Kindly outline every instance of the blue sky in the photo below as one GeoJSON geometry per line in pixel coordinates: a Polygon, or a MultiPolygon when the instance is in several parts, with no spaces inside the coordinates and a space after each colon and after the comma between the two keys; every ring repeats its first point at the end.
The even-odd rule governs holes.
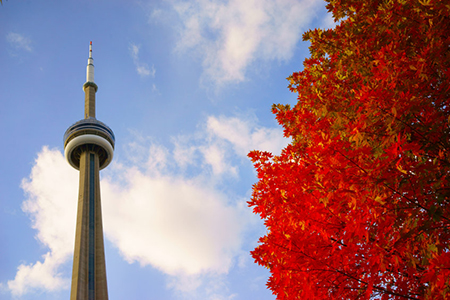
{"type": "Polygon", "coordinates": [[[249,254],[265,231],[263,223],[246,205],[257,177],[246,154],[254,148],[278,153],[288,143],[270,110],[273,103],[296,103],[296,96],[288,91],[286,77],[302,68],[302,61],[308,54],[308,43],[300,41],[302,33],[309,28],[332,26],[331,16],[326,14],[325,2],[312,0],[250,0],[84,1],[9,1],[0,6],[0,138],[1,142],[0,155],[0,295],[0,299],[69,299],[79,174],[67,164],[63,157],[62,136],[69,125],[83,118],[84,98],[82,86],[85,81],[89,41],[93,41],[95,80],[99,88],[97,94],[97,118],[111,127],[117,135],[114,162],[101,172],[102,200],[109,299],[276,299],[265,287],[269,272],[254,263],[249,254]]]}

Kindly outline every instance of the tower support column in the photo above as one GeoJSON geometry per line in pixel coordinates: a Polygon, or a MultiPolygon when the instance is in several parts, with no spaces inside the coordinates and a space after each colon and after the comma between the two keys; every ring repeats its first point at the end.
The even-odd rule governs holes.
{"type": "Polygon", "coordinates": [[[96,145],[86,144],[81,149],[79,166],[80,174],[78,205],[74,258],[73,263],[72,283],[71,292],[71,300],[108,300],[104,247],[102,223],[99,171],[99,149],[96,145]]]}

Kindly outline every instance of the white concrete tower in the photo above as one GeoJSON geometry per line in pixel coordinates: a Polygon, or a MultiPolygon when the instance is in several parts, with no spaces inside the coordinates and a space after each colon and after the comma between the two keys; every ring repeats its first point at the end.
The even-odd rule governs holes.
{"type": "Polygon", "coordinates": [[[113,131],[107,126],[95,118],[95,95],[98,88],[94,81],[94,68],[92,54],[92,43],[91,41],[87,69],[86,83],[82,86],[85,92],[85,109],[84,118],[68,128],[64,135],[64,146],[66,159],[71,166],[80,171],[77,219],[76,224],[75,244],[73,264],[71,292],[70,300],[108,300],[102,221],[99,172],[112,161],[115,142],[113,131]]]}

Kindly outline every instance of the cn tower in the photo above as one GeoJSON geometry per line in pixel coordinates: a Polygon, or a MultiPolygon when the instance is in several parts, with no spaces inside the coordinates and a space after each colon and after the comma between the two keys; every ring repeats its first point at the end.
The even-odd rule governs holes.
{"type": "Polygon", "coordinates": [[[92,54],[92,42],[90,42],[86,81],[83,86],[85,94],[85,109],[84,118],[69,127],[64,134],[64,146],[66,159],[71,166],[80,171],[77,216],[71,290],[70,300],[93,300],[108,299],[104,246],[102,223],[99,171],[108,166],[112,160],[114,151],[115,139],[113,132],[108,126],[96,119],[95,110],[95,96],[98,88],[94,81],[94,68],[92,54]]]}

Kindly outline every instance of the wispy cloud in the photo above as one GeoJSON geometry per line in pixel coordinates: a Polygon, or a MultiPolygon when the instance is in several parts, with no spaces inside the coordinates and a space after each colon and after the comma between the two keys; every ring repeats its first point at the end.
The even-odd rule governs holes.
{"type": "Polygon", "coordinates": [[[153,67],[149,68],[148,64],[141,62],[139,57],[139,53],[140,47],[134,44],[131,44],[129,48],[130,54],[133,60],[133,62],[136,68],[137,73],[142,77],[147,76],[155,77],[156,71],[153,65],[151,66],[153,67]]]}
{"type": "Polygon", "coordinates": [[[335,27],[336,27],[337,23],[335,23],[332,13],[328,13],[322,21],[320,27],[320,28],[325,29],[331,29],[335,27]]]}
{"type": "Polygon", "coordinates": [[[282,129],[278,128],[270,128],[258,126],[255,118],[251,116],[234,117],[216,116],[209,116],[204,125],[205,128],[203,132],[192,137],[181,136],[174,139],[174,160],[181,166],[185,168],[194,165],[201,166],[205,169],[209,168],[211,173],[216,177],[225,176],[237,176],[239,172],[237,162],[232,158],[236,157],[245,158],[250,151],[256,149],[268,151],[274,153],[279,153],[280,149],[287,144],[287,139],[283,137],[282,129]]]}
{"type": "Polygon", "coordinates": [[[183,51],[189,49],[203,57],[204,77],[219,85],[229,82],[239,82],[245,80],[248,69],[257,61],[263,62],[273,60],[286,61],[292,57],[296,44],[300,40],[302,32],[309,24],[314,16],[314,9],[323,3],[317,0],[248,0],[244,1],[238,0],[221,1],[214,0],[176,1],[172,5],[180,18],[182,25],[180,30],[178,48],[183,51]]]}
{"type": "MultiPolygon", "coordinates": [[[[236,258],[241,256],[244,234],[256,219],[247,208],[243,197],[232,198],[216,185],[225,176],[239,176],[239,160],[243,159],[248,151],[254,148],[269,146],[269,150],[279,152],[288,142],[281,137],[281,129],[258,127],[255,120],[248,118],[210,116],[200,128],[204,128],[191,136],[173,137],[173,147],[169,149],[138,136],[127,146],[129,157],[113,163],[108,172],[103,173],[102,186],[103,212],[105,235],[118,249],[127,262],[137,262],[143,266],[150,265],[169,275],[168,287],[182,291],[194,292],[205,283],[221,282],[220,277],[228,272],[236,258]]],[[[68,288],[69,274],[61,274],[59,268],[69,260],[73,250],[73,238],[76,212],[78,173],[68,166],[59,150],[44,147],[38,155],[30,175],[22,184],[27,196],[23,209],[33,221],[33,226],[37,231],[36,237],[49,249],[40,262],[20,265],[15,278],[6,283],[12,294],[18,296],[36,289],[49,291],[68,288]]]]}
{"type": "Polygon", "coordinates": [[[32,51],[31,43],[30,39],[20,34],[11,32],[6,35],[6,39],[9,44],[14,48],[18,50],[24,50],[30,52],[32,51]]]}

